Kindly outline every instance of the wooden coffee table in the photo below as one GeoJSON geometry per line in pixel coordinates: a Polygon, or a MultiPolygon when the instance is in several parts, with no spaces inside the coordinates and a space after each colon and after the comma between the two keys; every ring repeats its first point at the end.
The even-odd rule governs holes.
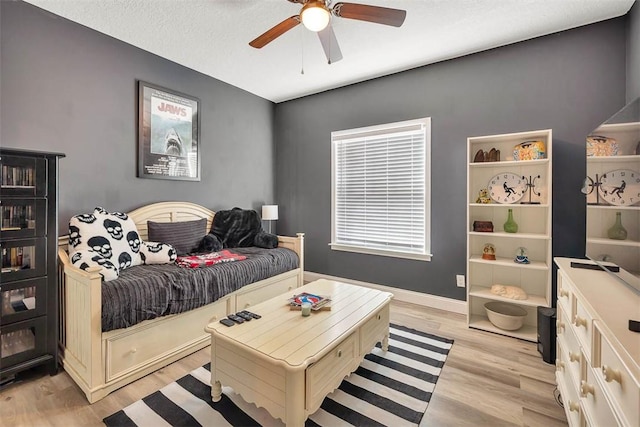
{"type": "Polygon", "coordinates": [[[380,341],[384,350],[388,349],[389,325],[389,304],[392,297],[390,293],[334,281],[318,280],[296,289],[295,293],[307,292],[329,296],[332,300],[331,311],[313,311],[309,317],[302,317],[300,311],[290,310],[286,301],[294,294],[288,293],[253,306],[249,310],[263,317],[228,328],[215,320],[204,329],[211,334],[211,380],[213,401],[220,401],[222,384],[230,387],[247,401],[265,409],[275,418],[281,418],[287,426],[302,426],[307,417],[319,408],[326,395],[338,387],[344,377],[355,371],[368,352],[380,341]]]}

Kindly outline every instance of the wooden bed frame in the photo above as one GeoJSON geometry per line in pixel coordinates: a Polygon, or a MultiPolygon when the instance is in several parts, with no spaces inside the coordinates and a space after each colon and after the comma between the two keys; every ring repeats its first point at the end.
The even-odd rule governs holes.
{"type": "MultiPolygon", "coordinates": [[[[304,261],[303,253],[304,233],[298,233],[296,237],[278,236],[279,246],[291,249],[298,254],[300,262],[299,268],[250,284],[207,305],[191,311],[144,321],[131,327],[105,332],[101,332],[101,288],[102,276],[93,268],[83,271],[71,265],[68,254],[68,236],[59,237],[59,281],[58,285],[60,298],[59,321],[59,336],[60,358],[63,368],[80,387],[90,403],[94,403],[113,391],[210,344],[210,336],[203,328],[211,322],[303,285],[304,261]]],[[[147,240],[147,221],[166,222],[175,222],[206,218],[208,231],[215,213],[199,205],[186,202],[161,202],[139,208],[128,214],[134,221],[142,240],[147,240]]]]}

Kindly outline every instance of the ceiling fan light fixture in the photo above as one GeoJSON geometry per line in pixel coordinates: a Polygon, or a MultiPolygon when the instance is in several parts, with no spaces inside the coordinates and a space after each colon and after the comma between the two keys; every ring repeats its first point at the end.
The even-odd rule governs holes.
{"type": "Polygon", "coordinates": [[[326,28],[330,20],[330,12],[326,7],[323,1],[308,1],[302,8],[300,14],[300,18],[304,26],[311,31],[317,32],[326,28]]]}

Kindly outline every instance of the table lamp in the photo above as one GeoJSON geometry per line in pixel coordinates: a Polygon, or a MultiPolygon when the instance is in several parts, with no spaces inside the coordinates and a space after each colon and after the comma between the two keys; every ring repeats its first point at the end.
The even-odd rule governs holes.
{"type": "Polygon", "coordinates": [[[275,220],[278,220],[278,205],[263,205],[262,208],[262,220],[268,221],[269,223],[269,233],[271,233],[271,222],[275,220]]]}

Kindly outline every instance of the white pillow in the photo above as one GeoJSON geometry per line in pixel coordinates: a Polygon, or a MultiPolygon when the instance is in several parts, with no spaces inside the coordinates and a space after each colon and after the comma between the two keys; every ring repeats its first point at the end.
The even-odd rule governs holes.
{"type": "Polygon", "coordinates": [[[100,267],[99,273],[102,275],[105,282],[119,278],[119,269],[111,262],[98,253],[88,250],[74,252],[70,259],[72,264],[73,265],[82,270],[86,270],[90,267],[100,267]]]}
{"type": "Polygon", "coordinates": [[[171,245],[164,243],[142,241],[142,244],[140,248],[140,256],[142,263],[146,265],[153,264],[164,264],[173,262],[176,260],[177,256],[176,250],[171,245]]]}
{"type": "Polygon", "coordinates": [[[77,215],[71,218],[69,225],[69,251],[71,256],[78,251],[89,250],[100,254],[104,258],[109,261],[120,270],[142,263],[139,254],[141,241],[135,223],[126,214],[117,212],[110,213],[101,207],[96,207],[93,213],[77,215]]]}

